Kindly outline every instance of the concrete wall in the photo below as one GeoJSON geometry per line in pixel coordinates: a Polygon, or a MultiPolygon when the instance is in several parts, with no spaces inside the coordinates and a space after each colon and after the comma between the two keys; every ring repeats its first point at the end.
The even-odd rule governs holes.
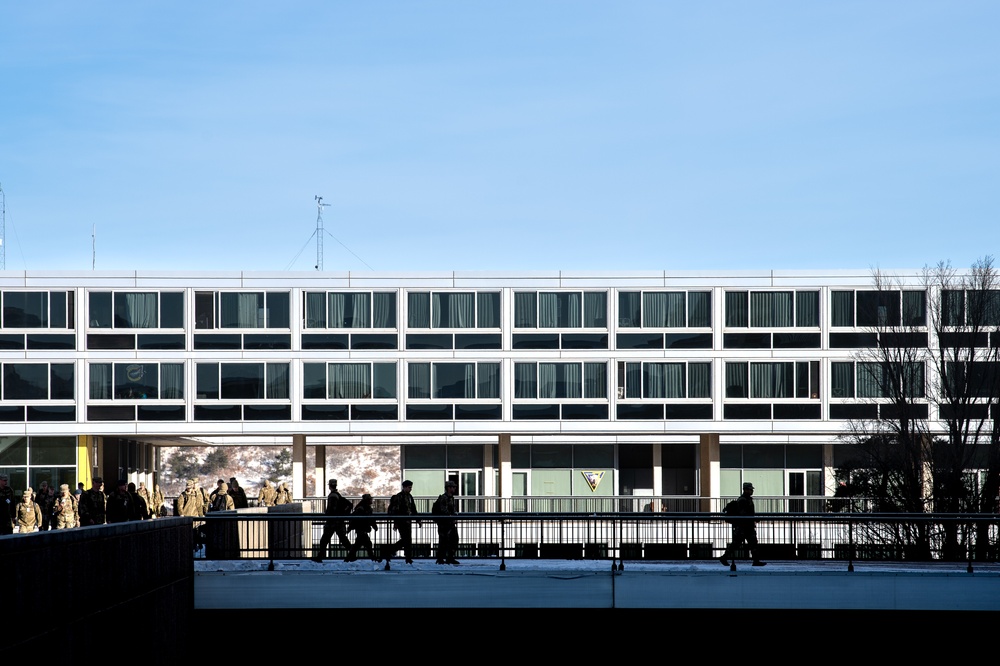
{"type": "Polygon", "coordinates": [[[35,654],[88,656],[111,655],[126,647],[142,647],[147,655],[180,657],[190,644],[194,593],[193,538],[190,518],[167,518],[154,520],[0,537],[0,590],[8,611],[5,646],[39,650],[35,654]]]}

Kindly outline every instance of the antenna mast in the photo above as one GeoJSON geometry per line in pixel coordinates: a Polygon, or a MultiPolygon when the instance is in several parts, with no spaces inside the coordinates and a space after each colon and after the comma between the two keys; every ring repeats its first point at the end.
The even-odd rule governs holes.
{"type": "Polygon", "coordinates": [[[92,270],[95,270],[96,266],[96,223],[92,227],[92,270]]]}
{"type": "Polygon", "coordinates": [[[323,207],[329,207],[331,204],[324,204],[321,196],[315,194],[314,198],[317,204],[317,224],[316,228],[317,248],[317,258],[315,268],[318,271],[324,271],[323,258],[323,237],[324,233],[323,224],[322,211],[323,207]]]}

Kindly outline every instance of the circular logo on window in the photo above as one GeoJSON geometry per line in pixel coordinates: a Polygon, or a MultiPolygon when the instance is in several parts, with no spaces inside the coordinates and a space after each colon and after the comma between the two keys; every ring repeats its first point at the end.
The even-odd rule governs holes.
{"type": "Polygon", "coordinates": [[[135,382],[142,380],[144,373],[144,366],[141,364],[134,364],[126,366],[126,377],[128,381],[135,382]]]}

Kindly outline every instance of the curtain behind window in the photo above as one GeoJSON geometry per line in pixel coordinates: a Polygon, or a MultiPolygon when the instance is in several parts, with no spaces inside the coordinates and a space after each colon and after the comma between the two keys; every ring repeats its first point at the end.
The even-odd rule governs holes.
{"type": "Polygon", "coordinates": [[[745,398],[749,395],[747,383],[748,364],[745,362],[727,362],[725,367],[726,381],[726,398],[745,398]]]}
{"type": "Polygon", "coordinates": [[[112,364],[99,363],[97,364],[90,364],[89,368],[90,376],[90,398],[96,400],[112,398],[112,364]]]}
{"type": "Polygon", "coordinates": [[[122,328],[157,328],[157,293],[129,293],[115,293],[115,304],[116,326],[122,328]]]}
{"type": "Polygon", "coordinates": [[[796,310],[795,315],[796,321],[795,325],[799,327],[819,327],[819,293],[810,291],[801,291],[795,293],[796,303],[796,310]]]}
{"type": "Polygon", "coordinates": [[[321,292],[307,292],[304,299],[306,312],[305,328],[327,328],[327,317],[325,303],[325,295],[321,292]]]}
{"type": "Polygon", "coordinates": [[[642,380],[643,376],[641,363],[626,363],[626,398],[638,399],[642,397],[642,380]]]}
{"type": "Polygon", "coordinates": [[[184,395],[183,385],[184,385],[184,364],[175,364],[165,363],[160,365],[160,399],[183,399],[184,395]]]}
{"type": "MultiPolygon", "coordinates": [[[[584,295],[584,317],[583,326],[593,328],[607,328],[607,292],[586,292],[584,295]]],[[[579,318],[573,319],[571,315],[569,326],[577,326],[579,318]]]]}
{"type": "Polygon", "coordinates": [[[556,365],[551,363],[538,363],[538,397],[544,399],[553,399],[557,397],[557,380],[556,365]]]}
{"type": "Polygon", "coordinates": [[[372,397],[371,380],[371,367],[366,363],[331,363],[328,367],[328,394],[331,399],[364,399],[372,397]]]}
{"type": "Polygon", "coordinates": [[[500,328],[500,294],[493,292],[477,293],[477,326],[480,328],[500,328]]]}
{"type": "Polygon", "coordinates": [[[726,292],[725,297],[726,315],[726,327],[748,327],[748,292],[726,292]]]}
{"type": "Polygon", "coordinates": [[[514,294],[515,316],[514,324],[516,328],[537,328],[536,305],[536,292],[517,292],[514,294]]]}
{"type": "Polygon", "coordinates": [[[831,325],[839,327],[850,327],[854,325],[854,293],[850,291],[833,291],[831,294],[832,310],[831,325]]]}
{"type": "Polygon", "coordinates": [[[262,294],[254,293],[220,293],[220,328],[258,328],[264,326],[261,321],[260,304],[262,294]]]}
{"type": "Polygon", "coordinates": [[[410,363],[408,366],[408,397],[412,399],[430,398],[430,364],[426,363],[410,363]]]}
{"type": "Polygon", "coordinates": [[[792,363],[774,362],[776,363],[750,363],[751,398],[788,398],[793,396],[794,384],[794,367],[792,363]]]}
{"type": "Polygon", "coordinates": [[[750,314],[752,327],[790,327],[794,325],[793,314],[793,292],[750,292],[750,314]]]}
{"type": "Polygon", "coordinates": [[[690,363],[688,366],[688,398],[711,398],[711,363],[690,363]]]}
{"type": "Polygon", "coordinates": [[[425,292],[408,293],[408,326],[412,328],[430,328],[431,323],[430,316],[430,294],[425,292]]]}
{"type": "Polygon", "coordinates": [[[607,367],[605,363],[584,363],[584,396],[587,398],[603,399],[607,397],[607,367]]]}
{"type": "Polygon", "coordinates": [[[860,398],[874,398],[885,397],[884,387],[886,378],[881,364],[874,362],[859,362],[857,365],[857,396],[860,398]]]}
{"type": "Polygon", "coordinates": [[[688,326],[693,327],[711,327],[711,292],[688,292],[688,326]]]}
{"type": "Polygon", "coordinates": [[[478,377],[478,397],[485,399],[495,399],[500,397],[500,363],[479,363],[477,367],[478,377]]]}
{"type": "Polygon", "coordinates": [[[515,389],[515,398],[522,399],[532,399],[538,397],[537,390],[537,382],[536,378],[537,368],[537,363],[515,363],[514,371],[515,389]]]}
{"type": "Polygon", "coordinates": [[[266,398],[271,399],[289,399],[289,364],[285,363],[270,363],[266,365],[266,398]]]}
{"type": "Polygon", "coordinates": [[[396,294],[389,292],[378,292],[373,294],[373,317],[372,326],[375,328],[396,328],[396,294]]]}
{"type": "Polygon", "coordinates": [[[639,327],[641,324],[641,304],[643,295],[639,292],[619,292],[619,310],[618,314],[620,327],[639,327]]]}
{"type": "Polygon", "coordinates": [[[843,398],[854,398],[854,364],[850,362],[833,362],[831,365],[831,381],[832,397],[843,398]]]}
{"type": "Polygon", "coordinates": [[[559,326],[559,294],[542,292],[538,294],[538,328],[554,328],[559,326]]]}

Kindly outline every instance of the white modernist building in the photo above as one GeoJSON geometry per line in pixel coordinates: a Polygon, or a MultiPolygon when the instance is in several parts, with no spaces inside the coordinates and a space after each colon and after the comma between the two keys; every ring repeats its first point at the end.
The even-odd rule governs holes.
{"type": "MultiPolygon", "coordinates": [[[[859,350],[874,345],[873,325],[903,323],[928,345],[927,295],[920,271],[894,273],[898,288],[876,291],[868,270],[851,271],[524,273],[317,273],[1,272],[0,466],[16,489],[45,480],[88,483],[92,474],[154,474],[156,447],[187,442],[282,444],[293,447],[295,487],[302,490],[307,446],[324,462],[326,446],[401,446],[402,473],[432,495],[448,476],[457,477],[463,494],[507,497],[621,495],[715,497],[738,494],[741,481],[753,480],[759,495],[821,495],[831,493],[840,437],[849,419],[879,416],[878,391],[857,367],[859,350]]],[[[323,493],[322,461],[315,485],[302,494],[323,493]]]]}

